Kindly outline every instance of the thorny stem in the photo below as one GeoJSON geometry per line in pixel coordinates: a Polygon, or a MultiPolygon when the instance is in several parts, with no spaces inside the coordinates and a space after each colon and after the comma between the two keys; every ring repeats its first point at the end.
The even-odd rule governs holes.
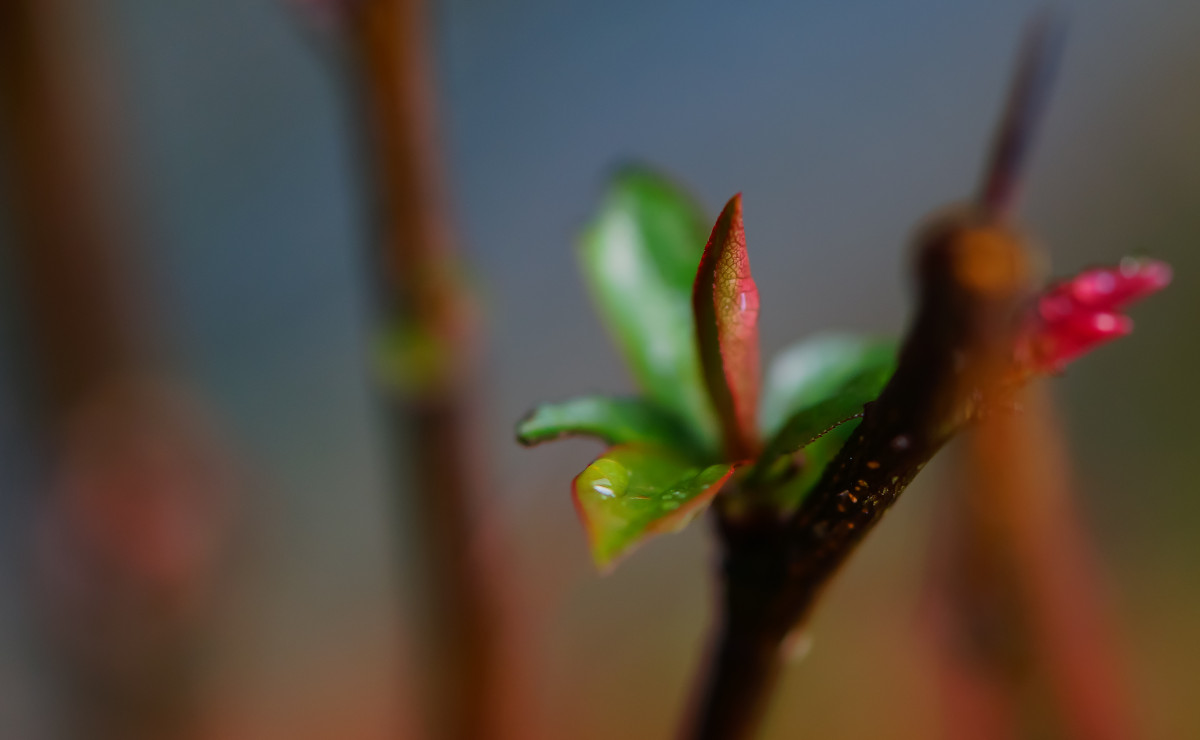
{"type": "Polygon", "coordinates": [[[935,224],[918,242],[919,309],[901,352],[896,372],[877,400],[865,408],[863,422],[792,517],[782,522],[736,516],[734,507],[718,508],[724,544],[723,617],[715,655],[685,738],[700,740],[731,740],[755,736],[780,667],[786,637],[803,625],[824,586],[927,462],[966,420],[978,413],[981,400],[998,396],[1006,363],[1002,347],[1011,347],[1013,318],[1026,289],[1027,257],[1019,240],[980,211],[967,211],[935,224]]]}
{"type": "Polygon", "coordinates": [[[364,154],[374,182],[379,265],[383,271],[385,308],[393,328],[401,327],[433,346],[432,370],[417,380],[418,387],[392,389],[388,402],[396,437],[406,445],[399,454],[413,465],[416,531],[424,549],[418,559],[426,569],[432,603],[429,623],[435,635],[430,674],[434,676],[435,731],[438,737],[466,740],[495,736],[499,685],[499,612],[497,574],[488,571],[474,544],[480,538],[473,513],[485,505],[478,494],[481,461],[472,453],[469,432],[475,421],[469,374],[471,333],[466,297],[458,281],[438,155],[426,8],[421,0],[347,0],[345,22],[367,146],[364,154]]]}

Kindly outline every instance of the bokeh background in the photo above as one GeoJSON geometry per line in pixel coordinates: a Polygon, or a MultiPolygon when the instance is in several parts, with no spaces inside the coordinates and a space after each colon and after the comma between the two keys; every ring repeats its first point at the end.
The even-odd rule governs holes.
{"type": "MultiPolygon", "coordinates": [[[[594,574],[568,496],[569,480],[599,449],[581,440],[525,451],[512,442],[511,424],[535,402],[632,386],[589,304],[574,260],[573,241],[613,166],[633,160],[654,164],[684,180],[713,211],[736,191],[744,192],[748,242],[761,295],[765,356],[822,327],[899,333],[907,317],[906,242],[919,218],[970,193],[1001,104],[1021,30],[1037,3],[934,0],[756,3],[510,0],[434,2],[442,131],[456,222],[486,319],[485,424],[479,431],[494,470],[489,495],[506,543],[499,554],[529,609],[525,626],[541,737],[578,739],[670,737],[701,655],[710,607],[711,544],[704,523],[650,544],[608,578],[594,574]]],[[[247,534],[213,639],[210,690],[232,738],[394,738],[398,687],[418,635],[397,639],[417,605],[405,512],[391,500],[381,414],[372,385],[370,276],[360,254],[367,237],[354,131],[336,65],[337,45],[285,0],[109,0],[100,30],[118,63],[122,123],[158,294],[177,345],[254,478],[244,501],[247,534]]],[[[1075,456],[1078,493],[1104,565],[1147,738],[1199,738],[1200,508],[1194,463],[1200,448],[1200,400],[1190,390],[1200,357],[1200,5],[1188,0],[1090,0],[1071,8],[1068,47],[1025,197],[1024,220],[1046,248],[1058,275],[1135,252],[1167,259],[1177,270],[1173,287],[1134,312],[1137,333],[1081,362],[1054,384],[1075,456]]],[[[765,737],[926,738],[937,733],[937,698],[914,623],[943,461],[923,474],[837,580],[814,621],[812,653],[788,671],[765,737]]],[[[33,738],[62,707],[44,680],[24,575],[33,505],[17,368],[26,345],[17,327],[15,297],[7,286],[0,304],[0,473],[0,738],[33,738]]],[[[0,241],[11,233],[0,199],[0,241]]]]}

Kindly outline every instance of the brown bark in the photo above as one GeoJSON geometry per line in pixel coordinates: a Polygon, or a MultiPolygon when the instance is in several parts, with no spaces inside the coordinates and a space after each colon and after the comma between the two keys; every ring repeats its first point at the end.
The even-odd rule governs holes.
{"type": "Polygon", "coordinates": [[[35,350],[41,392],[53,414],[64,411],[98,385],[136,366],[150,350],[145,311],[136,303],[136,283],[126,253],[127,228],[114,185],[113,147],[98,97],[106,87],[75,26],[69,5],[55,0],[10,0],[0,5],[0,114],[3,118],[17,238],[17,262],[35,350]]]}

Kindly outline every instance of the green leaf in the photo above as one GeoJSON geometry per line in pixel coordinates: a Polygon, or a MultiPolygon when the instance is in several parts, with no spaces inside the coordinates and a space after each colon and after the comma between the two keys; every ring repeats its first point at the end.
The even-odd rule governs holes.
{"type": "Polygon", "coordinates": [[[844,445],[853,435],[862,419],[852,419],[818,438],[803,449],[803,462],[795,476],[782,484],[771,487],[772,499],[785,515],[795,510],[805,497],[820,480],[826,469],[844,445]]]}
{"type": "Polygon", "coordinates": [[[793,510],[820,479],[825,470],[861,422],[855,415],[861,413],[865,404],[877,398],[895,370],[895,344],[889,341],[844,334],[817,335],[793,347],[776,360],[768,377],[763,413],[764,425],[775,431],[751,475],[751,482],[759,484],[786,471],[795,474],[791,479],[766,486],[775,502],[785,511],[793,510]],[[781,458],[803,450],[798,472],[795,465],[781,466],[781,458]]]}
{"type": "Polygon", "coordinates": [[[702,380],[691,303],[693,281],[707,237],[707,224],[702,211],[687,194],[666,179],[647,171],[630,169],[617,174],[598,213],[581,238],[580,255],[589,288],[608,327],[648,398],[677,413],[709,445],[715,440],[715,421],[702,380]]]}
{"type": "Polygon", "coordinates": [[[633,398],[613,398],[598,396],[588,396],[559,403],[543,404],[537,407],[517,425],[517,439],[522,445],[531,446],[568,436],[589,436],[598,438],[612,445],[631,443],[645,443],[671,447],[694,455],[697,451],[686,426],[676,415],[646,400],[633,398]]]}
{"type": "Polygon", "coordinates": [[[693,301],[703,375],[721,425],[726,453],[733,460],[743,460],[755,455],[759,445],[757,420],[760,380],[758,327],[759,299],[758,290],[751,274],[743,224],[741,194],[728,201],[717,221],[705,248],[695,281],[693,301]]]}
{"type": "Polygon", "coordinates": [[[765,437],[774,436],[786,420],[802,410],[823,401],[863,371],[873,367],[886,367],[889,375],[895,364],[896,345],[894,341],[845,333],[822,333],[807,339],[786,350],[774,360],[767,375],[761,410],[761,424],[765,437]]]}
{"type": "Polygon", "coordinates": [[[810,405],[800,408],[789,417],[768,444],[761,455],[759,468],[768,468],[778,457],[793,453],[807,446],[839,425],[854,418],[862,412],[865,404],[875,399],[886,384],[894,369],[892,362],[869,363],[848,379],[829,396],[810,405]]]}
{"type": "Polygon", "coordinates": [[[651,535],[680,530],[707,506],[733,471],[733,465],[696,466],[685,458],[666,449],[645,445],[630,444],[611,448],[582,472],[573,483],[575,503],[588,535],[594,561],[601,570],[609,570],[618,558],[626,554],[651,535]]]}

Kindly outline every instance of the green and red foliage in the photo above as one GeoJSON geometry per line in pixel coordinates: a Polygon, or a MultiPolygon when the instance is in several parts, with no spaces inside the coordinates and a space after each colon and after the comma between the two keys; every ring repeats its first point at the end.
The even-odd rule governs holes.
{"type": "Polygon", "coordinates": [[[613,446],[575,479],[574,496],[597,565],[605,570],[630,549],[654,534],[678,530],[704,509],[738,468],[741,477],[770,483],[782,511],[794,507],[844,441],[864,405],[876,395],[894,367],[894,344],[847,334],[822,334],[785,351],[766,378],[761,415],[757,325],[758,295],[749,266],[740,195],[729,201],[705,243],[701,211],[684,191],[664,177],[645,170],[626,170],[616,176],[599,214],[585,233],[580,250],[592,291],[609,328],[630,364],[644,394],[634,398],[590,396],[537,407],[517,427],[519,442],[532,445],[567,436],[591,436],[613,446]],[[795,454],[803,450],[803,464],[796,464],[795,454]]]}
{"type": "Polygon", "coordinates": [[[758,332],[759,295],[751,273],[740,194],[728,201],[705,242],[704,218],[691,198],[665,178],[640,169],[619,173],[581,245],[584,270],[601,313],[643,392],[637,399],[591,397],[538,407],[518,425],[518,440],[527,445],[569,435],[592,435],[613,446],[574,480],[573,493],[597,566],[604,570],[654,534],[676,531],[714,503],[721,544],[722,617],[710,667],[684,737],[713,740],[750,737],[761,718],[789,636],[805,621],[826,584],[929,460],[961,429],[984,418],[1011,412],[1016,390],[1036,376],[1054,374],[1092,349],[1132,329],[1121,308],[1168,285],[1171,270],[1161,262],[1129,259],[1038,290],[1032,267],[1038,262],[1010,214],[1058,42],[1054,24],[1045,18],[1034,24],[977,201],[949,211],[917,233],[914,267],[918,300],[907,334],[900,343],[848,334],[820,334],[787,350],[770,366],[760,392],[758,332]]]}
{"type": "MultiPolygon", "coordinates": [[[[692,198],[666,178],[645,170],[626,170],[615,177],[605,202],[581,243],[581,255],[597,304],[643,391],[639,397],[592,396],[539,406],[517,425],[519,442],[529,446],[568,436],[591,436],[613,446],[574,480],[573,492],[597,565],[604,569],[653,534],[679,530],[707,506],[730,479],[740,481],[730,495],[756,496],[783,514],[794,510],[856,428],[865,406],[878,396],[896,368],[896,342],[846,333],[821,333],[782,352],[760,384],[757,320],[760,300],[750,269],[740,195],[729,200],[705,242],[699,227],[702,217],[692,198]]],[[[1049,287],[1016,317],[1011,374],[1022,379],[1061,371],[1066,364],[1109,339],[1129,332],[1130,322],[1115,311],[1167,285],[1170,268],[1153,260],[1126,260],[1116,267],[1092,269],[1049,287]]]]}

